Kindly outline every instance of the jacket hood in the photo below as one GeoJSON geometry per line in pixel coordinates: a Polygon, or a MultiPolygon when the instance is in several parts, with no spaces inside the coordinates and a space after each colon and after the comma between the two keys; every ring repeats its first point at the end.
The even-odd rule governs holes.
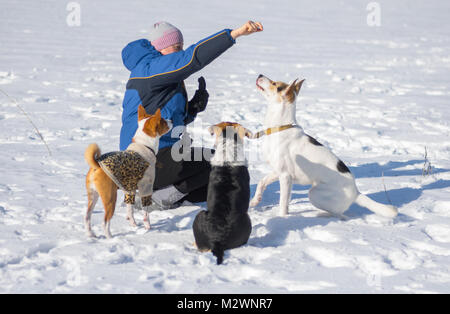
{"type": "Polygon", "coordinates": [[[131,42],[122,50],[122,59],[123,63],[128,70],[132,71],[136,66],[144,57],[148,57],[152,59],[156,57],[161,56],[161,53],[155,49],[147,39],[142,39],[131,42]]]}

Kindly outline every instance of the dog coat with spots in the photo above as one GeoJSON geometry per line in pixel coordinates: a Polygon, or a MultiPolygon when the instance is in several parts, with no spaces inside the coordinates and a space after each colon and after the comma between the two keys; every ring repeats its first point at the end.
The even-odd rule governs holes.
{"type": "Polygon", "coordinates": [[[156,157],[148,148],[140,144],[133,143],[124,151],[112,152],[101,155],[97,160],[102,169],[121,190],[125,191],[125,203],[134,205],[136,189],[141,197],[142,206],[146,207],[152,204],[151,198],[153,190],[153,185],[155,174],[155,169],[156,157]]]}

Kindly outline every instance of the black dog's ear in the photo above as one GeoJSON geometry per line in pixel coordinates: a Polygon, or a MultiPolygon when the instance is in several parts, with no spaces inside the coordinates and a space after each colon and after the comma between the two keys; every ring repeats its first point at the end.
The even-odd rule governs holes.
{"type": "Polygon", "coordinates": [[[215,125],[211,126],[208,129],[208,131],[210,134],[212,136],[216,134],[217,135],[220,128],[215,125]]]}
{"type": "Polygon", "coordinates": [[[249,138],[252,138],[253,136],[252,132],[244,127],[240,125],[238,127],[238,133],[242,140],[244,137],[245,136],[249,138]]]}

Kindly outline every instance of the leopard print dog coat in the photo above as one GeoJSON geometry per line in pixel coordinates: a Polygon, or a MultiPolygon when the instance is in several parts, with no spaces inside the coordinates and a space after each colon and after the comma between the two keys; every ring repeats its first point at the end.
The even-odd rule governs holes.
{"type": "Polygon", "coordinates": [[[102,169],[121,190],[125,191],[125,196],[124,203],[135,205],[135,194],[137,189],[141,198],[142,206],[146,207],[152,204],[153,182],[154,182],[156,157],[150,149],[141,144],[133,143],[124,151],[110,152],[100,156],[97,161],[102,169]]]}

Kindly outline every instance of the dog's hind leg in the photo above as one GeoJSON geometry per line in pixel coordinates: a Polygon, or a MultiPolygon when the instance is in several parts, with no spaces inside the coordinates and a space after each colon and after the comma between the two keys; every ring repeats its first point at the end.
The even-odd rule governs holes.
{"type": "Polygon", "coordinates": [[[288,215],[288,211],[290,199],[291,199],[292,183],[292,178],[290,174],[288,173],[284,173],[280,175],[280,216],[284,216],[288,215]]]}
{"type": "Polygon", "coordinates": [[[95,189],[93,178],[94,169],[90,169],[87,175],[86,180],[86,185],[88,201],[88,206],[86,214],[84,220],[86,232],[87,236],[91,237],[95,237],[95,235],[92,230],[91,227],[91,220],[92,212],[98,200],[99,195],[95,189]]]}
{"type": "Polygon", "coordinates": [[[207,217],[208,213],[206,211],[202,210],[196,216],[192,227],[194,235],[195,243],[198,250],[202,252],[206,252],[211,250],[210,239],[209,235],[207,232],[207,217]]]}
{"type": "Polygon", "coordinates": [[[349,207],[352,203],[354,198],[351,194],[353,193],[352,188],[346,189],[341,186],[337,186],[328,184],[319,184],[312,187],[309,192],[309,198],[311,203],[316,207],[322,210],[324,210],[342,219],[347,218],[343,214],[349,207]]]}
{"type": "Polygon", "coordinates": [[[105,213],[103,225],[105,236],[108,238],[112,238],[112,236],[110,232],[110,222],[114,214],[116,202],[117,193],[117,189],[112,189],[110,194],[107,195],[109,196],[102,196],[103,203],[105,207],[105,213]]]}
{"type": "Polygon", "coordinates": [[[105,212],[103,224],[104,231],[106,238],[111,238],[110,227],[110,221],[114,214],[116,204],[117,196],[117,187],[115,183],[101,170],[97,170],[95,177],[95,185],[98,192],[102,200],[104,207],[105,212]]]}
{"type": "Polygon", "coordinates": [[[262,196],[267,186],[274,182],[278,180],[279,176],[277,173],[271,173],[267,175],[264,178],[258,182],[257,188],[254,196],[251,201],[249,205],[250,207],[254,207],[257,206],[262,199],[262,196]]]}
{"type": "Polygon", "coordinates": [[[111,238],[112,236],[110,232],[110,222],[114,214],[116,204],[117,196],[117,188],[114,186],[112,186],[110,191],[108,195],[104,195],[102,198],[105,208],[105,213],[103,226],[104,228],[105,235],[107,238],[111,238]]]}
{"type": "Polygon", "coordinates": [[[93,190],[88,191],[88,206],[84,221],[85,222],[85,226],[86,232],[89,237],[95,237],[95,235],[92,230],[91,227],[91,218],[92,212],[95,206],[98,199],[99,195],[96,191],[92,189],[93,190]]]}

